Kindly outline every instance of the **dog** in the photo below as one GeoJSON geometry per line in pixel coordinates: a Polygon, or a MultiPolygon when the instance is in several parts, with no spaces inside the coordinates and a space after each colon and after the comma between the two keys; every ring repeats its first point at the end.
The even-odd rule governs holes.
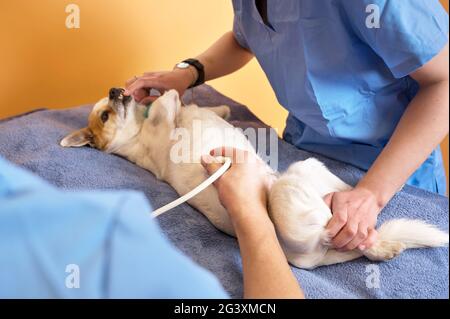
{"type": "MultiPolygon", "coordinates": [[[[229,106],[201,107],[194,105],[182,106],[178,93],[174,90],[167,91],[152,104],[150,108],[137,102],[130,96],[123,96],[124,89],[114,88],[109,91],[109,96],[96,103],[89,116],[88,126],[72,133],[61,140],[60,145],[64,147],[79,147],[87,145],[108,153],[117,154],[150,171],[159,179],[167,182],[182,196],[203,182],[208,176],[200,161],[202,154],[208,154],[211,149],[226,146],[242,149],[257,155],[254,149],[242,132],[233,128],[226,120],[230,114],[229,106]],[[178,148],[177,129],[193,137],[196,125],[201,127],[201,133],[192,140],[189,146],[189,160],[185,161],[173,160],[178,148]]],[[[334,175],[317,159],[311,158],[292,164],[284,174],[277,174],[266,164],[267,173],[276,177],[269,192],[268,205],[269,216],[273,222],[282,247],[290,263],[297,267],[307,269],[349,261],[364,256],[375,261],[384,261],[393,258],[408,248],[433,247],[445,246],[448,242],[448,234],[420,220],[396,219],[386,222],[378,229],[379,235],[375,244],[369,249],[361,251],[357,249],[346,252],[336,251],[331,245],[326,226],[332,215],[330,209],[323,200],[325,194],[352,189],[351,187],[334,175]]],[[[232,236],[236,236],[233,227],[225,208],[221,204],[215,187],[211,185],[187,202],[201,212],[216,228],[232,236]]]]}

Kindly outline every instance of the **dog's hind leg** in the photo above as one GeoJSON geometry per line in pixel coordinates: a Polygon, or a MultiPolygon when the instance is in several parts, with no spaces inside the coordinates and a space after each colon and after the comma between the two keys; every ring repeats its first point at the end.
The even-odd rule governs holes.
{"type": "Polygon", "coordinates": [[[369,260],[376,261],[383,261],[391,259],[395,257],[401,253],[406,248],[404,244],[400,242],[383,240],[378,240],[373,247],[364,251],[363,252],[357,249],[351,251],[341,252],[337,251],[333,249],[328,250],[323,259],[319,262],[317,266],[322,266],[329,265],[346,262],[360,257],[365,255],[369,260]]]}
{"type": "Polygon", "coordinates": [[[334,249],[329,249],[323,258],[318,264],[317,266],[323,266],[341,263],[353,260],[363,256],[363,254],[358,250],[354,250],[342,252],[340,252],[334,249]]]}
{"type": "Polygon", "coordinates": [[[397,256],[406,249],[406,245],[404,243],[397,241],[382,240],[378,240],[371,248],[364,251],[364,255],[369,259],[373,261],[383,261],[391,259],[397,256]]]}

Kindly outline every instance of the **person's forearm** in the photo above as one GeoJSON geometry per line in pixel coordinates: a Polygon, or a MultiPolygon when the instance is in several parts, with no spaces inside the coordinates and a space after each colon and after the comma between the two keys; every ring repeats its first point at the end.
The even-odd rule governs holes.
{"type": "MultiPolygon", "coordinates": [[[[241,252],[243,266],[244,288],[244,298],[304,298],[303,292],[300,288],[298,283],[292,272],[278,241],[274,227],[269,218],[267,217],[259,221],[254,219],[242,220],[235,224],[235,228],[241,252]]],[[[246,207],[245,210],[252,209],[266,210],[264,207],[246,207]]],[[[260,214],[262,217],[268,213],[260,214]]]]}
{"type": "Polygon", "coordinates": [[[378,199],[379,204],[382,208],[432,152],[448,133],[449,129],[449,81],[441,81],[422,88],[407,108],[389,142],[362,180],[358,183],[358,187],[366,188],[372,191],[378,199]]]}
{"type": "Polygon", "coordinates": [[[203,53],[196,57],[204,66],[205,74],[205,81],[207,81],[227,75],[240,69],[252,59],[253,54],[239,45],[234,36],[232,31],[225,34],[203,53]]]}

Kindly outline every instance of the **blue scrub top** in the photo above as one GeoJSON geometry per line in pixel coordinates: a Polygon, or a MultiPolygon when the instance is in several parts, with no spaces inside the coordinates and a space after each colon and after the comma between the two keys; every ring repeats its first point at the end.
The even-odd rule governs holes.
{"type": "MultiPolygon", "coordinates": [[[[425,64],[442,50],[448,41],[448,15],[437,0],[267,0],[268,26],[264,23],[253,0],[233,0],[235,17],[233,31],[240,45],[252,51],[266,74],[276,94],[279,103],[289,111],[284,139],[300,148],[351,164],[365,170],[369,168],[387,143],[406,108],[418,91],[418,83],[408,75],[425,64]],[[372,22],[373,4],[378,7],[380,15],[379,28],[368,28],[366,21],[372,22]]],[[[440,148],[436,148],[426,161],[411,177],[407,183],[441,194],[445,193],[446,181],[440,148]]]]}
{"type": "Polygon", "coordinates": [[[162,234],[159,228],[149,215],[151,209],[144,195],[134,191],[83,191],[71,192],[59,190],[41,179],[5,161],[0,156],[0,298],[223,298],[228,297],[217,279],[174,248],[162,234]]]}

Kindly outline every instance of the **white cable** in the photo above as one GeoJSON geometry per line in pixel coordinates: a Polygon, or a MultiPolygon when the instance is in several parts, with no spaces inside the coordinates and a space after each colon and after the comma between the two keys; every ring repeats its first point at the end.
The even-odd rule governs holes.
{"type": "Polygon", "coordinates": [[[186,194],[156,210],[151,213],[153,218],[155,218],[164,213],[170,210],[187,201],[205,189],[212,184],[226,172],[231,165],[231,158],[225,158],[223,165],[214,173],[203,182],[195,188],[186,194]]]}

